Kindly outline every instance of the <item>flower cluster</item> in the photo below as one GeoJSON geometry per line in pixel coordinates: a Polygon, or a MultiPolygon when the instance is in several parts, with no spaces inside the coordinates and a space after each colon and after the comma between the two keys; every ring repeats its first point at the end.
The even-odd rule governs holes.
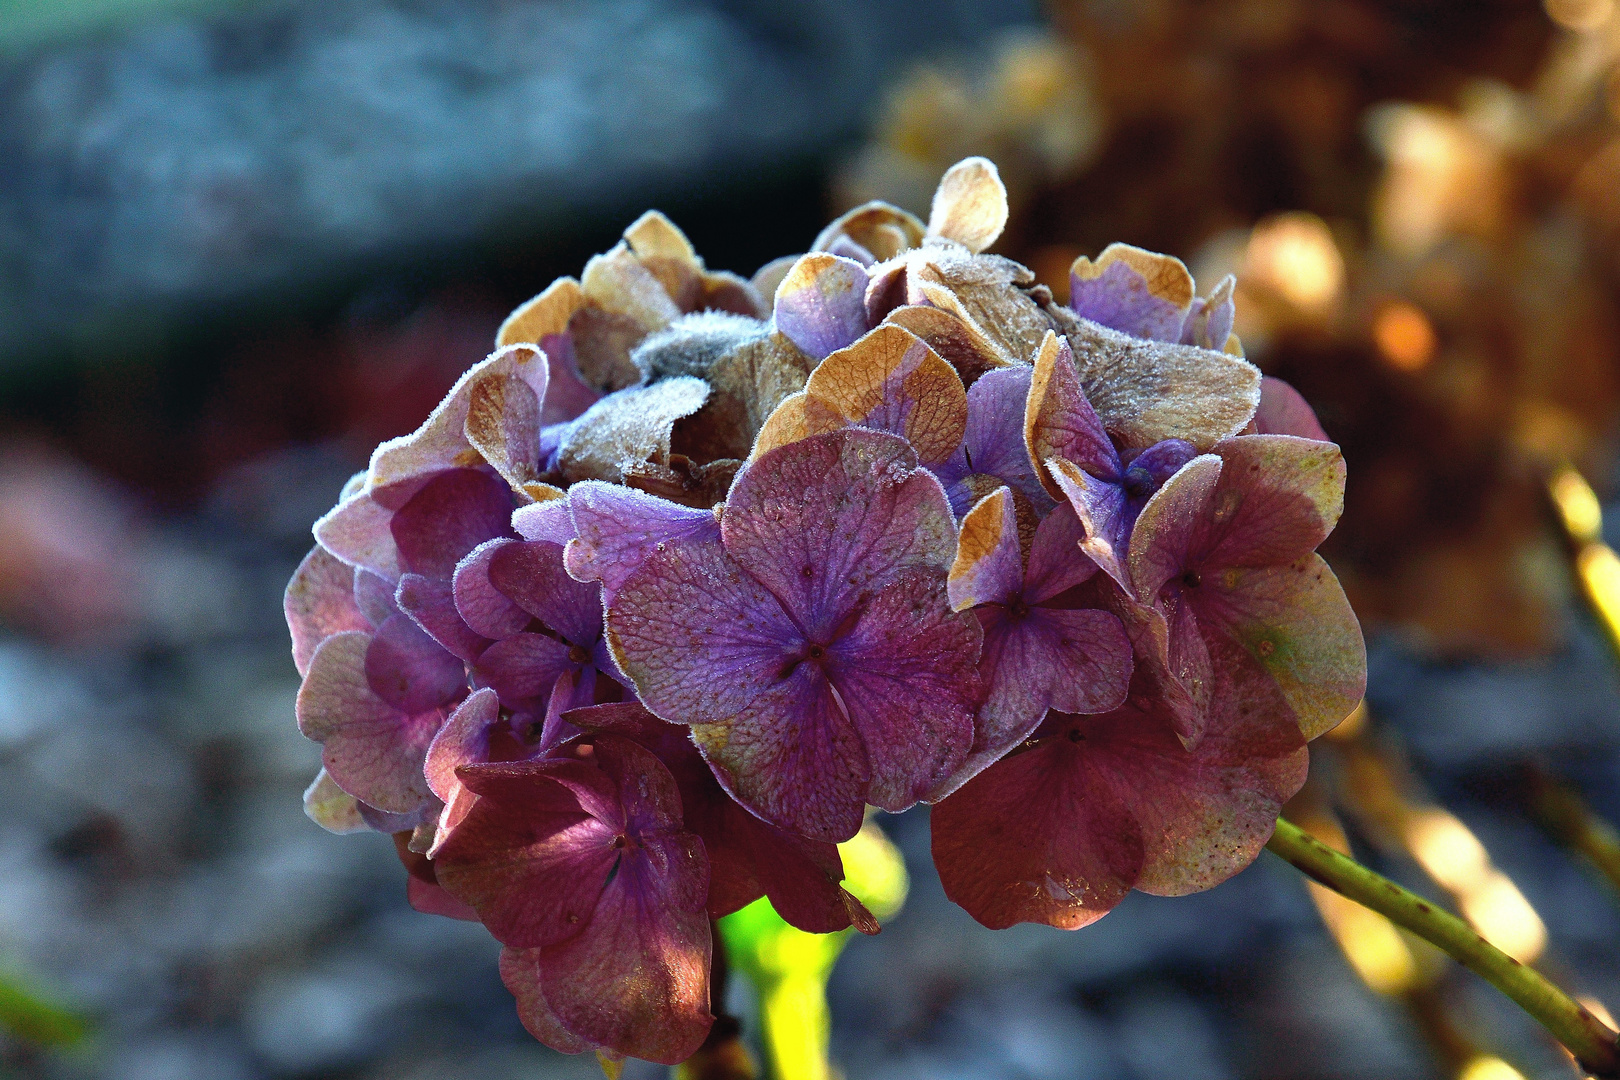
{"type": "Polygon", "coordinates": [[[1345,469],[1301,399],[1245,362],[1234,337],[1231,279],[1201,297],[1180,261],[1118,244],[1072,267],[1072,307],[1058,306],[1022,265],[985,253],[1006,222],[1007,198],[993,164],[975,157],[945,175],[927,225],[890,205],[867,204],[832,223],[807,254],[772,262],[750,281],[708,270],[663,216],[646,214],[614,249],[521,307],[500,330],[499,351],[467,372],[417,433],[384,444],[314,531],[318,542],[287,590],[304,734],[323,743],[324,769],[305,799],[312,818],[333,829],[394,832],[418,908],[481,921],[505,947],[500,968],[529,1030],[554,1048],[680,1062],[710,1028],[711,921],[763,896],[802,930],[878,929],[842,881],[837,844],[856,834],[869,805],[893,812],[933,802],[934,858],[948,894],[988,927],[1031,921],[1072,928],[1097,919],[1133,888],[1166,895],[1204,889],[1248,865],[1304,776],[1307,743],[1354,708],[1366,678],[1361,632],[1332,573],[1314,552],[1339,514],[1345,469]]]}

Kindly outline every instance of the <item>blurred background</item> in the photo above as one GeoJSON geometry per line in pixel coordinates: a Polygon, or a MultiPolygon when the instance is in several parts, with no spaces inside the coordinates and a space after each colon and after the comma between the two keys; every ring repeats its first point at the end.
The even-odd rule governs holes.
{"type": "MultiPolygon", "coordinates": [[[[1369,707],[1313,753],[1312,782],[1289,814],[1405,883],[1455,908],[1503,947],[1599,1004],[1620,1007],[1620,864],[1601,820],[1620,820],[1620,558],[1620,506],[1607,516],[1620,419],[1620,15],[1613,0],[1050,0],[16,0],[0,0],[0,791],[0,1076],[130,1080],[497,1080],[600,1075],[592,1059],[556,1056],[522,1033],[482,928],[412,912],[388,838],[324,834],[300,808],[320,752],[298,734],[281,592],[320,515],[379,440],[413,429],[461,371],[485,354],[506,311],[602,249],[647,205],[667,211],[713,267],[743,273],[806,247],[832,214],[873,197],[922,213],[944,168],[969,153],[994,157],[1011,189],[1014,219],[995,250],[1025,262],[1064,299],[1070,261],[1120,240],[1182,256],[1204,286],[1238,275],[1238,331],[1251,359],[1300,387],[1351,464],[1345,518],[1326,549],[1370,633],[1369,707]]],[[[1270,856],[1211,893],[1170,901],[1136,894],[1091,929],[985,931],[945,900],[929,863],[926,811],[882,820],[912,871],[909,902],[878,938],[853,941],[832,973],[833,1055],[846,1077],[1177,1080],[1567,1077],[1574,1069],[1496,993],[1374,918],[1336,905],[1270,856]]],[[[730,1003],[749,1022],[747,986],[730,1003]]]]}

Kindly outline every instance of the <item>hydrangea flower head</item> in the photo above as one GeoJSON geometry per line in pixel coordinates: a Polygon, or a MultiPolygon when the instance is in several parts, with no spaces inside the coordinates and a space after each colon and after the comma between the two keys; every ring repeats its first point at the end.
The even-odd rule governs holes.
{"type": "Polygon", "coordinates": [[[991,162],[968,158],[944,175],[927,222],[880,203],[857,208],[750,280],[707,269],[678,228],[656,212],[635,221],[617,246],[521,306],[500,329],[495,353],[472,368],[415,433],[383,444],[315,529],[317,544],[287,588],[302,731],[323,743],[324,768],[306,795],[307,812],[327,829],[393,832],[418,910],[481,921],[505,947],[499,967],[528,1031],[558,1050],[681,1062],[711,1031],[712,921],[766,896],[783,918],[806,932],[877,931],[874,918],[844,887],[838,844],[859,831],[867,811],[933,803],[934,854],[947,894],[985,924],[1085,925],[1134,888],[1171,895],[1205,888],[1248,865],[1304,773],[1307,742],[1351,711],[1366,675],[1359,627],[1316,547],[1334,525],[1343,492],[1344,464],[1302,399],[1237,356],[1229,280],[1201,299],[1179,260],[1117,245],[1073,267],[1073,307],[1059,305],[1026,268],[988,252],[1007,221],[1007,195],[991,162]]]}

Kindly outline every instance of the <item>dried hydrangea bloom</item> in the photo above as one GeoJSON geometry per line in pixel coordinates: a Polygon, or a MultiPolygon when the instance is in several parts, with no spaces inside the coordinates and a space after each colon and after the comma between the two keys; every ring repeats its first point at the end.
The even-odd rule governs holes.
{"type": "Polygon", "coordinates": [[[950,613],[944,576],[954,557],[955,527],[943,489],[902,440],[884,433],[852,429],[815,436],[772,451],[740,471],[721,518],[719,541],[666,541],[619,587],[607,607],[608,636],[614,657],[649,709],[668,721],[687,724],[725,789],[768,821],[811,837],[839,842],[858,832],[866,802],[897,812],[928,796],[958,767],[972,744],[980,632],[976,620],[950,613]]]}
{"type": "Polygon", "coordinates": [[[1124,706],[1097,717],[1051,713],[1030,742],[984,771],[932,810],[933,857],[947,895],[987,927],[1001,928],[1025,921],[1072,929],[1092,923],[1119,903],[1132,888],[1159,895],[1183,895],[1212,887],[1250,864],[1270,836],[1281,806],[1304,782],[1307,764],[1306,741],[1298,726],[1273,722],[1288,707],[1274,685],[1253,675],[1254,660],[1225,640],[1215,643],[1213,706],[1203,739],[1189,751],[1149,679],[1140,673],[1124,706]]]}
{"type": "Polygon", "coordinates": [[[1081,255],[1070,268],[1070,307],[1080,316],[1135,337],[1193,345],[1224,351],[1240,351],[1231,335],[1235,312],[1234,292],[1235,280],[1230,274],[1221,280],[1207,297],[1196,297],[1194,279],[1180,259],[1120,243],[1108,245],[1095,261],[1081,255]]]}
{"type": "Polygon", "coordinates": [[[678,1064],[698,1048],[713,1019],[709,1011],[710,928],[705,907],[708,866],[701,841],[682,826],[680,796],[673,777],[654,755],[628,739],[602,734],[564,758],[461,766],[457,773],[479,798],[439,847],[434,859],[438,881],[474,910],[503,945],[502,973],[530,1033],[565,1053],[599,1048],[610,1054],[678,1064]]]}

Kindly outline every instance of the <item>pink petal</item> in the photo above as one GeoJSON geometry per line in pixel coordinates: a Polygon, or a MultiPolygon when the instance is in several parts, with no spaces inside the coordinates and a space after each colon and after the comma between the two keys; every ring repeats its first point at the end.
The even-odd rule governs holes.
{"type": "Polygon", "coordinates": [[[343,561],[357,567],[363,567],[390,579],[396,579],[402,571],[401,557],[390,528],[393,511],[376,502],[368,493],[362,491],[341,502],[313,525],[314,536],[321,545],[343,561]]]}
{"type": "Polygon", "coordinates": [[[466,687],[465,669],[461,661],[447,652],[405,615],[395,615],[386,620],[378,629],[366,652],[364,666],[366,677],[371,688],[379,697],[402,712],[417,713],[446,703],[460,696],[466,687]]]}
{"type": "Polygon", "coordinates": [[[601,395],[584,381],[575,359],[572,338],[568,333],[544,335],[539,343],[547,356],[549,376],[541,411],[540,424],[545,426],[572,419],[587,410],[601,395]]]}
{"type": "Polygon", "coordinates": [[[1129,578],[1138,597],[1145,603],[1151,603],[1167,581],[1180,576],[1190,569],[1193,551],[1205,525],[1215,514],[1213,499],[1224,468],[1221,459],[1213,455],[1201,455],[1191,461],[1165,483],[1146,503],[1137,519],[1130,539],[1129,578]]]}
{"type": "Polygon", "coordinates": [[[390,617],[399,613],[395,597],[397,590],[397,581],[380,575],[366,568],[356,568],[354,572],[353,596],[356,605],[372,628],[380,626],[390,617]]]}
{"type": "Polygon", "coordinates": [[[515,998],[519,1017],[525,1029],[539,1041],[557,1051],[567,1054],[576,1054],[597,1048],[595,1044],[576,1035],[563,1026],[542,993],[539,963],[540,949],[504,947],[500,955],[499,968],[503,983],[515,998]]]}
{"type": "Polygon", "coordinates": [[[1258,433],[1290,435],[1322,441],[1330,441],[1311,407],[1295,388],[1281,379],[1265,375],[1261,383],[1260,403],[1252,422],[1258,433]]]}
{"type": "Polygon", "coordinates": [[[489,564],[498,549],[515,542],[506,538],[486,541],[471,552],[458,564],[453,581],[453,597],[457,612],[472,630],[486,638],[500,639],[523,630],[533,617],[499,590],[489,579],[489,564]]]}
{"type": "Polygon", "coordinates": [[[1285,435],[1239,436],[1217,444],[1215,451],[1225,462],[1220,482],[1213,495],[1214,516],[1200,520],[1188,548],[1204,567],[1259,566],[1291,562],[1312,552],[1334,528],[1342,509],[1346,472],[1341,452],[1335,444],[1285,435]]]}
{"type": "Polygon", "coordinates": [[[301,676],[307,672],[310,658],[319,642],[331,634],[347,631],[365,631],[373,628],[354,601],[354,569],[317,545],[304,558],[287,586],[283,607],[292,637],[292,649],[296,667],[301,676]]]}
{"type": "Polygon", "coordinates": [[[456,469],[438,475],[421,487],[393,516],[390,527],[405,568],[430,577],[448,580],[453,576],[457,563],[477,546],[493,538],[511,535],[510,523],[513,501],[509,487],[498,477],[479,469],[456,469]]]}
{"type": "Polygon", "coordinates": [[[563,548],[545,541],[522,541],[497,549],[490,558],[490,579],[496,588],[570,642],[587,648],[601,636],[603,613],[600,587],[594,583],[583,583],[568,574],[563,564],[563,548]]]}
{"type": "Polygon", "coordinates": [[[406,574],[401,577],[396,596],[396,602],[400,609],[445,650],[464,662],[473,662],[489,643],[489,639],[472,630],[461,617],[456,606],[451,582],[443,579],[430,579],[418,574],[406,574]]]}

